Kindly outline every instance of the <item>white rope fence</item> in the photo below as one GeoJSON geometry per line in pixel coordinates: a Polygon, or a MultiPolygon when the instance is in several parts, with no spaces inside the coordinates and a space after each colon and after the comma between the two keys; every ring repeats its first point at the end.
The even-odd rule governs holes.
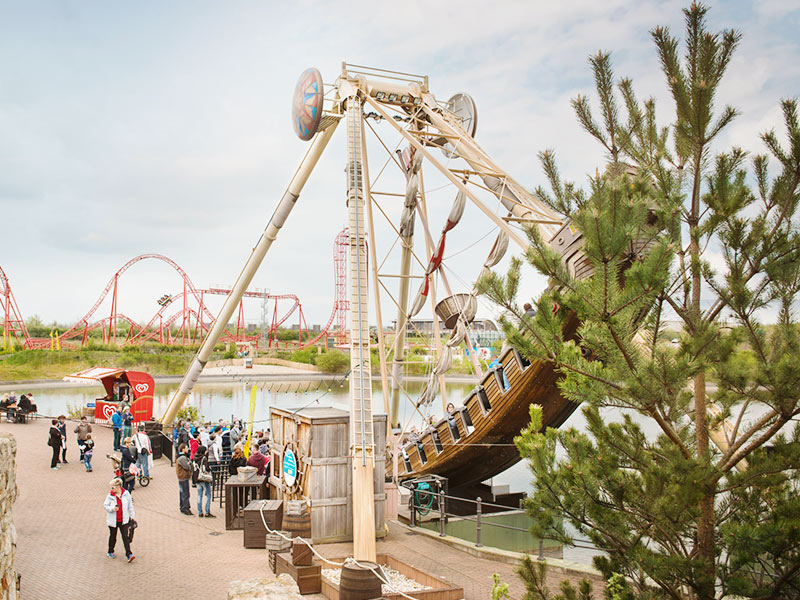
{"type": "Polygon", "coordinates": [[[264,505],[262,504],[259,509],[262,522],[266,530],[270,533],[275,534],[287,541],[291,542],[295,539],[299,539],[302,543],[306,544],[313,554],[323,562],[340,568],[349,565],[355,565],[363,569],[367,569],[373,572],[380,582],[393,592],[401,595],[409,600],[419,600],[393,587],[390,583],[388,577],[383,570],[381,565],[377,565],[377,569],[371,565],[359,563],[355,558],[349,557],[342,563],[330,560],[320,554],[309,541],[302,537],[296,538],[288,537],[281,532],[270,528],[267,523],[264,514],[264,505]]]}

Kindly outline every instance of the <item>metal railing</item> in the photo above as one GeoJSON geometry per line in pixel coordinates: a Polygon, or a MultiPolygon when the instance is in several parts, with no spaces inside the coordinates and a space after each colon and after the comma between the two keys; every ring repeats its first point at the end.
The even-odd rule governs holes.
{"type": "Polygon", "coordinates": [[[225,502],[225,484],[230,476],[229,470],[230,456],[223,456],[221,461],[212,465],[211,469],[214,476],[212,484],[212,501],[218,499],[220,508],[222,508],[225,502]]]}
{"type": "MultiPolygon", "coordinates": [[[[444,491],[432,491],[421,489],[411,489],[411,526],[419,526],[417,519],[417,511],[419,507],[414,501],[414,494],[430,495],[438,500],[439,526],[439,537],[446,537],[445,528],[449,517],[456,517],[463,521],[470,521],[476,523],[476,547],[483,547],[482,538],[482,528],[488,526],[531,534],[529,529],[493,522],[485,519],[483,512],[484,507],[498,508],[505,511],[512,510],[517,510],[510,506],[491,503],[483,501],[480,496],[475,499],[447,495],[444,491]],[[447,500],[455,500],[475,504],[476,508],[475,518],[446,512],[447,500]]],[[[603,550],[595,546],[588,540],[573,538],[572,545],[579,548],[598,550],[603,550]]],[[[545,560],[544,553],[544,540],[550,538],[539,538],[537,559],[541,561],[545,560]]],[[[497,514],[496,511],[488,514],[497,514]]]]}

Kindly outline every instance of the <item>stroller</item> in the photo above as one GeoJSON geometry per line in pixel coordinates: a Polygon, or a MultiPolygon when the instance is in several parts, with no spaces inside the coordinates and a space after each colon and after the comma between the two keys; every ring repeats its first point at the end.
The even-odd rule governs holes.
{"type": "MultiPolygon", "coordinates": [[[[130,464],[128,477],[132,476],[136,478],[141,487],[147,487],[150,482],[150,478],[143,475],[140,469],[134,464],[130,464]]],[[[125,481],[121,467],[121,458],[119,458],[113,454],[107,454],[106,457],[111,460],[115,476],[125,481]]]]}

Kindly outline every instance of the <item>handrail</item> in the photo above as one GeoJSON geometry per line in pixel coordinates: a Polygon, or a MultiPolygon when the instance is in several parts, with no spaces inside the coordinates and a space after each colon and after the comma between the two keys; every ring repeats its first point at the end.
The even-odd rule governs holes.
{"type": "MultiPolygon", "coordinates": [[[[441,491],[437,492],[430,490],[412,490],[421,495],[429,494],[439,498],[440,528],[440,536],[445,537],[445,524],[450,516],[462,520],[476,523],[476,547],[482,547],[481,538],[481,530],[483,526],[488,525],[494,527],[527,533],[531,533],[529,529],[488,521],[483,518],[482,507],[489,506],[509,510],[520,510],[506,505],[484,502],[479,496],[476,500],[449,495],[441,491]],[[448,512],[443,508],[445,499],[451,499],[476,504],[476,514],[475,518],[448,512]]],[[[605,549],[594,545],[592,541],[573,537],[571,545],[577,548],[605,551],[605,549]]],[[[412,496],[411,508],[412,514],[411,523],[413,527],[417,524],[416,513],[417,508],[412,496]]],[[[544,560],[543,549],[543,543],[545,539],[556,541],[551,538],[539,538],[539,547],[538,560],[544,560]]]]}

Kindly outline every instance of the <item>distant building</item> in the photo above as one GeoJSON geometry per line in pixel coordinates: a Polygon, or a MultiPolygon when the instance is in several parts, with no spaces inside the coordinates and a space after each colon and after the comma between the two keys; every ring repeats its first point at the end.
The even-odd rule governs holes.
{"type": "MultiPolygon", "coordinates": [[[[433,335],[434,331],[434,321],[431,319],[412,319],[407,326],[407,334],[412,335],[418,332],[424,335],[433,335]]],[[[495,323],[491,320],[487,319],[475,319],[470,325],[470,329],[472,333],[493,332],[502,334],[495,323]]],[[[439,329],[442,334],[451,332],[451,330],[445,329],[443,321],[439,319],[439,329]]],[[[392,330],[396,330],[397,322],[395,319],[392,323],[392,330]]]]}

